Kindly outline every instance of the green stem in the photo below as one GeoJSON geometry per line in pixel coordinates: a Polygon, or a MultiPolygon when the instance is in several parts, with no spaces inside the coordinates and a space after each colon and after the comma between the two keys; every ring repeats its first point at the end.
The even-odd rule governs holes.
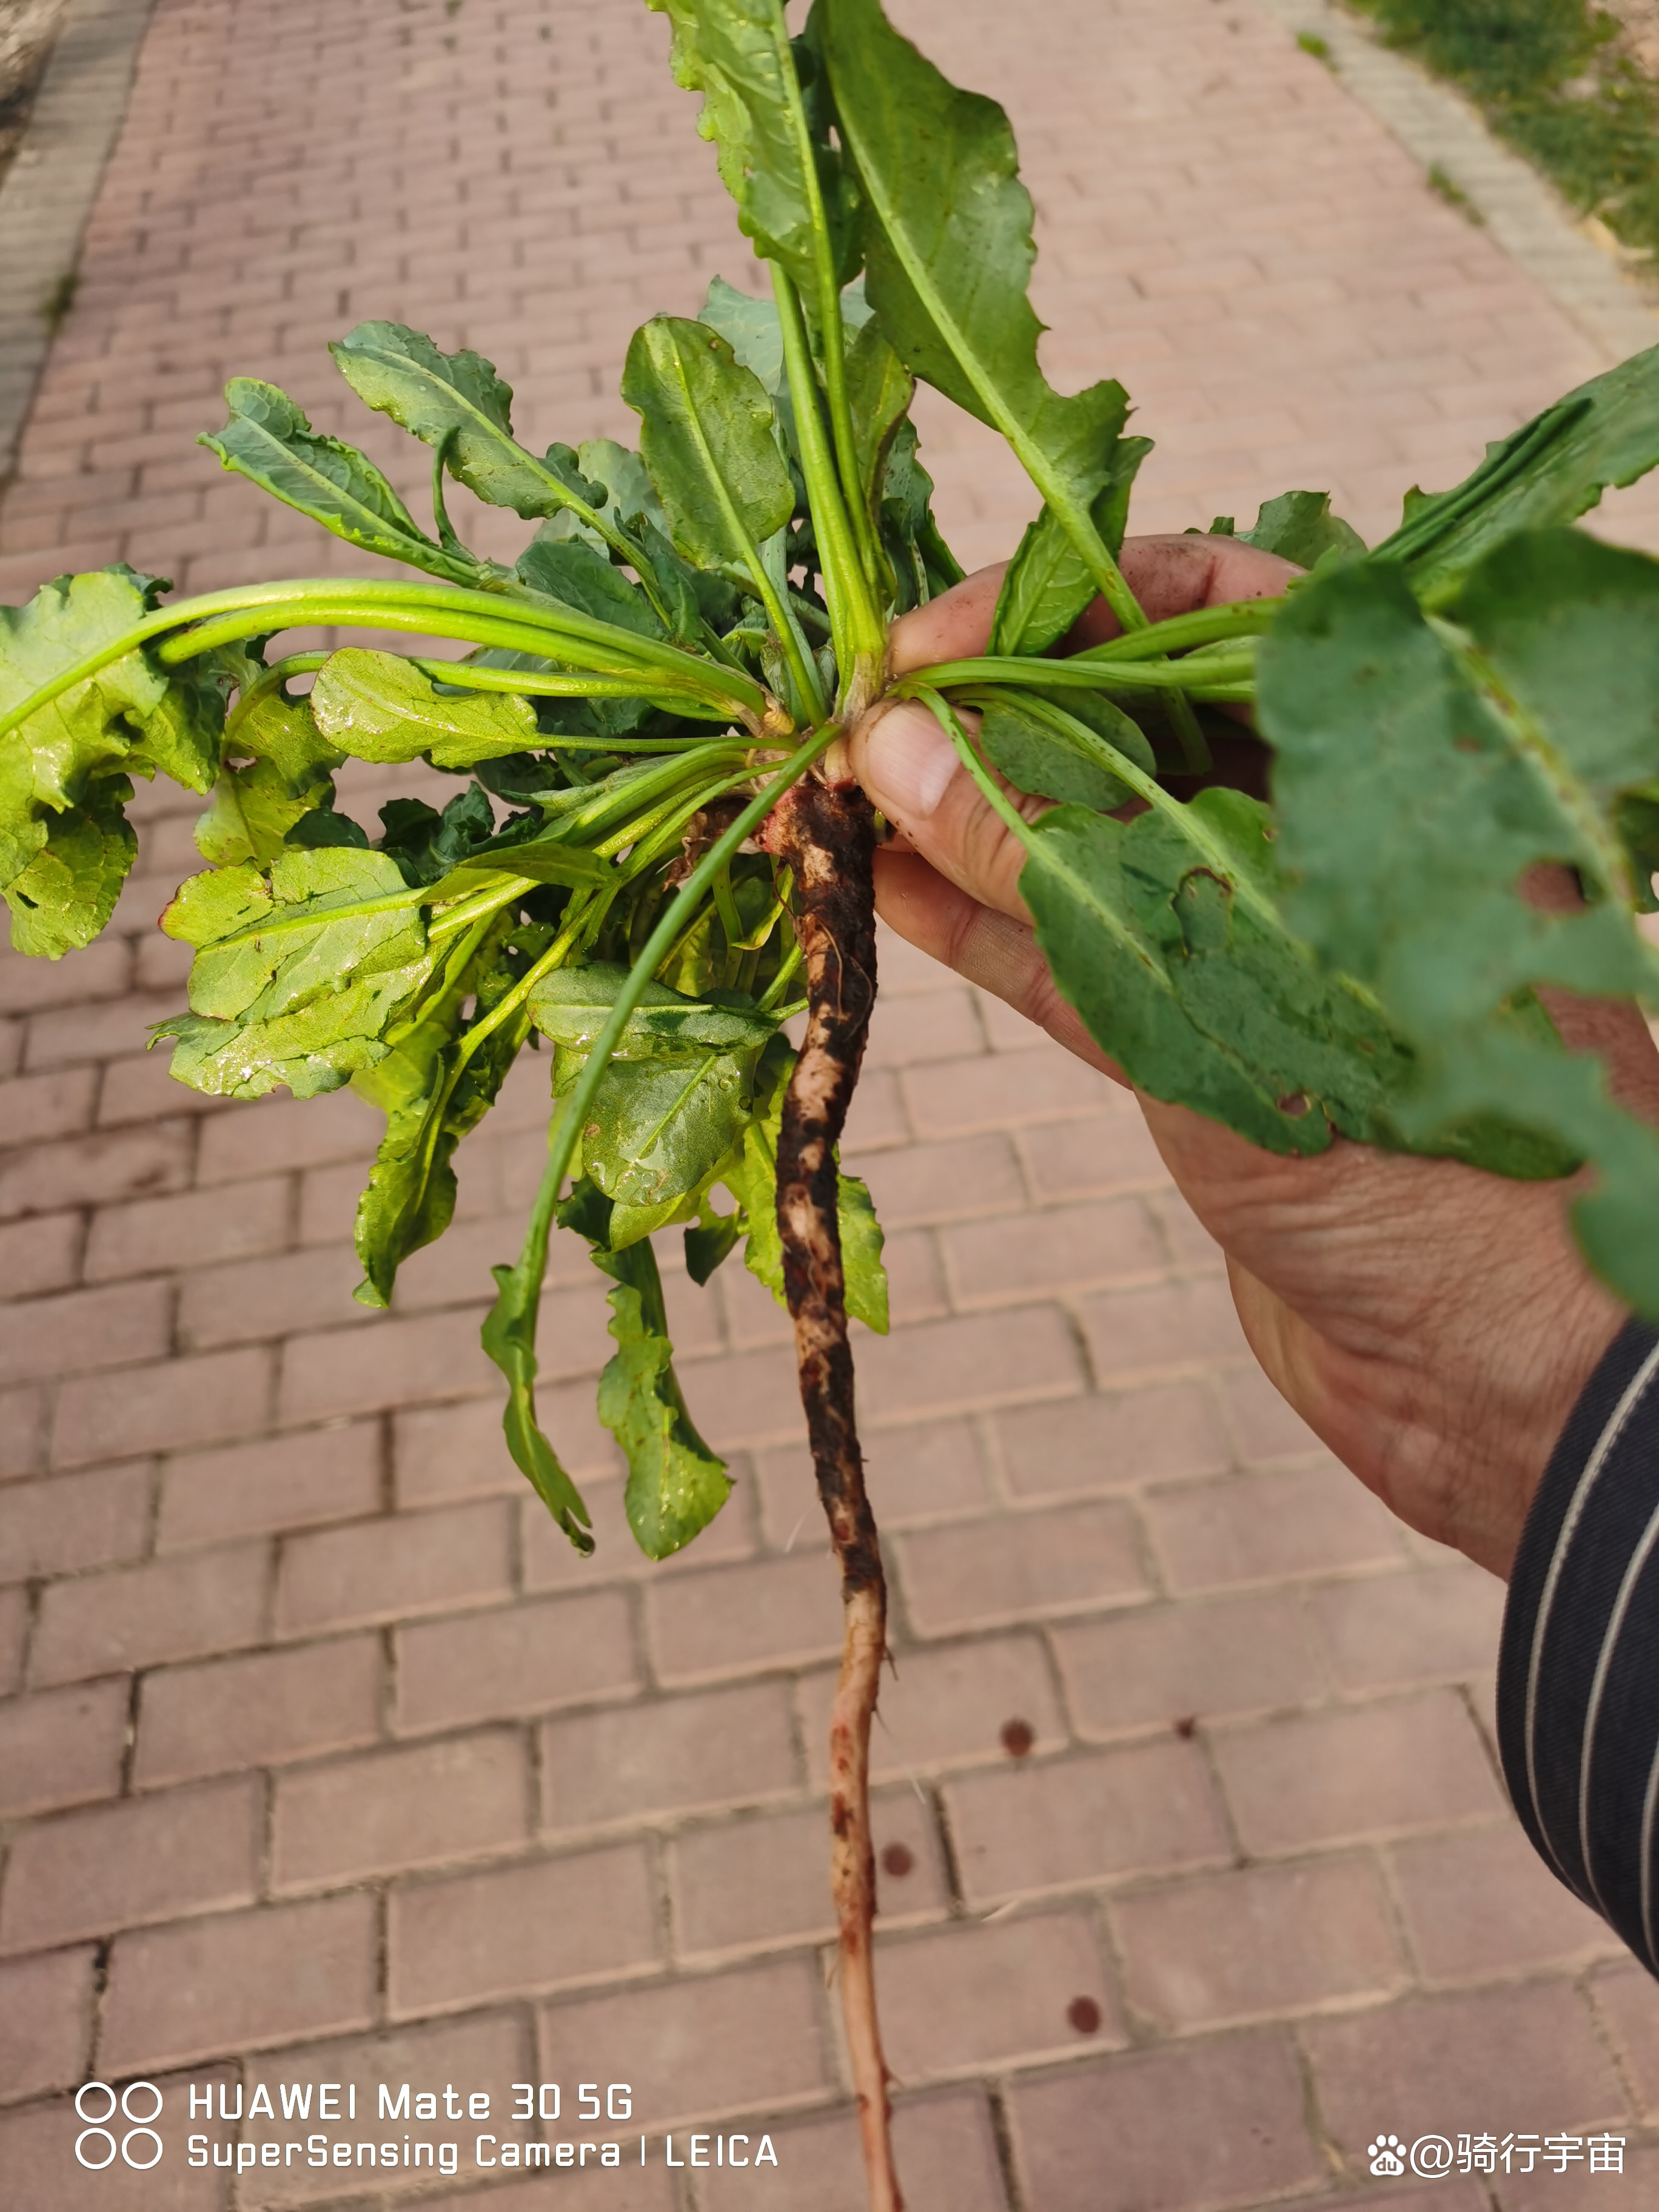
{"type": "Polygon", "coordinates": [[[925,690],[945,690],[966,684],[1000,684],[1024,687],[1169,693],[1177,690],[1213,703],[1250,703],[1255,697],[1254,654],[1237,652],[1200,663],[1128,660],[1105,662],[1084,655],[1060,661],[1018,657],[991,657],[940,664],[905,675],[893,688],[894,696],[914,697],[925,690]]]}
{"type": "MultiPolygon", "coordinates": [[[[820,409],[820,397],[799,297],[787,274],[775,262],[771,270],[802,465],[830,619],[843,697],[856,691],[860,703],[878,683],[885,650],[884,631],[866,580],[860,549],[853,531],[820,409]]],[[[837,298],[835,344],[840,343],[839,302],[837,298]]],[[[830,333],[823,334],[826,350],[830,347],[830,333]]]]}
{"type": "Polygon", "coordinates": [[[1077,660],[1115,662],[1154,658],[1195,647],[1258,635],[1268,629],[1286,602],[1283,598],[1269,598],[1197,610],[1121,635],[1069,657],[1077,660]]]}

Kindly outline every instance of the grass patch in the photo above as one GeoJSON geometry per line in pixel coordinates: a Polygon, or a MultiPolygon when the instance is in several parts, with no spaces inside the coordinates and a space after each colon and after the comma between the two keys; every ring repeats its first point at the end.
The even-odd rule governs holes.
{"type": "Polygon", "coordinates": [[[1640,252],[1659,256],[1659,87],[1616,45],[1620,23],[1589,0],[1351,0],[1377,23],[1386,44],[1413,56],[1467,92],[1497,131],[1548,174],[1572,206],[1601,219],[1621,242],[1640,252]]]}
{"type": "Polygon", "coordinates": [[[1328,41],[1317,33],[1304,31],[1297,35],[1296,43],[1301,51],[1329,65],[1334,66],[1331,50],[1328,41]]]}

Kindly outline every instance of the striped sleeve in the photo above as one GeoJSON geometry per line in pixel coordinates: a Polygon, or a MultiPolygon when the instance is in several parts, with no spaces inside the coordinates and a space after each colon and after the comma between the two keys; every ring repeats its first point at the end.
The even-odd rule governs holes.
{"type": "Polygon", "coordinates": [[[1498,1692],[1498,1743],[1509,1791],[1534,1847],[1565,1882],[1605,1917],[1650,1972],[1659,1974],[1659,1867],[1655,1866],[1659,1798],[1659,1329],[1632,1322],[1621,1331],[1583,1392],[1553,1454],[1527,1522],[1512,1577],[1501,1643],[1498,1692]]]}

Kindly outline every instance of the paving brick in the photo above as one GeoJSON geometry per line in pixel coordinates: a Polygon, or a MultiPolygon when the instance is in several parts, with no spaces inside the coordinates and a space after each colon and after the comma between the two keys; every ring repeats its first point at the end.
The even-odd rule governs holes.
{"type": "Polygon", "coordinates": [[[1092,1503],[1045,1511],[984,1518],[901,1537],[894,1546],[910,1621],[923,1636],[1141,1600],[1148,1595],[1137,1529],[1127,1509],[1112,1503],[1092,1503]]]}
{"type": "MultiPolygon", "coordinates": [[[[260,2126],[259,2134],[285,2148],[291,2141],[302,2146],[300,2158],[278,2170],[243,2175],[237,2185],[241,2205],[273,2208],[337,2202],[341,2186],[356,2187],[335,2169],[307,2169],[302,2148],[316,2119],[281,2118],[280,2084],[329,2081],[357,2085],[359,2113],[370,2115],[369,2125],[338,2130],[344,2138],[394,2136],[433,2153],[445,2141],[454,2144],[470,2172],[479,2123],[441,2116],[435,2123],[399,2118],[390,2125],[379,2119],[380,2092],[384,2087],[395,2105],[407,2083],[414,2094],[452,2084],[459,2092],[482,2088],[490,2102],[486,2128],[499,2137],[521,2138],[523,2132],[502,2117],[512,2108],[507,2085],[534,2073],[530,2024],[521,2007],[307,2045],[252,2062],[246,2069],[248,2080],[264,2085],[278,2116],[260,2126]]],[[[424,2187],[419,2200],[424,2212],[438,2167],[434,2155],[425,2166],[401,2167],[389,2185],[400,2203],[406,2189],[424,2187]]]]}
{"type": "Polygon", "coordinates": [[[1632,2093],[1634,2110],[1649,2124],[1659,2106],[1659,1999],[1651,1977],[1628,1960],[1597,1970],[1587,1981],[1598,2014],[1608,2030],[1618,2062],[1632,2093]]]}
{"type": "Polygon", "coordinates": [[[282,1425],[298,1425],[370,1413],[410,1402],[457,1396],[482,1390],[495,1374],[477,1340],[487,1308],[467,1308],[416,1317],[392,1316],[331,1328],[323,1333],[291,1338],[285,1346],[277,1414],[282,1425]]]}
{"type": "Polygon", "coordinates": [[[1295,1576],[1397,1564],[1404,1553],[1395,1524],[1383,1506],[1332,1461],[1310,1467],[1233,1476],[1152,1492],[1142,1506],[1152,1545],[1175,1590],[1197,1590],[1249,1583],[1276,1582],[1295,1576]]]}
{"type": "Polygon", "coordinates": [[[820,2099],[830,2086],[816,1964],[794,1959],[642,1990],[575,1999],[546,2008],[540,2019],[542,2079],[582,2078],[633,2085],[633,2130],[647,2132],[756,2111],[781,2111],[820,2099]]]}
{"type": "Polygon", "coordinates": [[[0,1084],[0,1146],[19,1146],[70,1135],[91,1127],[98,1078],[95,1067],[81,1067],[21,1077],[0,1084]]]}
{"type": "Polygon", "coordinates": [[[1305,2190],[1324,2177],[1324,2165],[1306,2132],[1303,2081],[1287,2038],[1259,2033],[1204,2041],[1194,2048],[1137,2054],[1013,2087],[1008,2098],[1016,2159],[1030,2200],[1049,2212],[1139,2212],[1154,2206],[1206,2212],[1206,2208],[1248,2204],[1305,2190]],[[1224,2160],[1215,2157],[1216,2143],[1227,2146],[1224,2160]]]}
{"type": "Polygon", "coordinates": [[[134,1778],[143,1788],[325,1754],[371,1744],[380,1736],[382,1658],[378,1638],[361,1636],[322,1642],[291,1650],[258,1653],[155,1669],[143,1681],[137,1729],[134,1778]]]}
{"type": "MultiPolygon", "coordinates": [[[[56,2100],[27,2106],[0,2117],[0,2169],[7,2177],[9,2212],[62,2212],[68,2191],[79,2186],[83,2170],[75,2162],[73,2148],[78,2126],[69,2103],[56,2100]]],[[[224,2212],[230,2203],[231,2175],[189,2167],[182,2159],[167,2160],[139,2187],[145,2191],[147,2212],[153,2203],[156,2212],[224,2212]]],[[[162,2075],[155,2081],[170,2110],[178,2110],[187,2094],[185,2081],[162,2075]]],[[[198,2087],[229,2078],[227,2071],[200,2069],[191,2077],[198,2087]]]]}
{"type": "Polygon", "coordinates": [[[72,1814],[28,1827],[12,1845],[0,1907],[0,1948],[10,1952],[34,1949],[154,1921],[251,1903],[255,1894],[262,1806],[258,1787],[252,1777],[240,1778],[72,1814]]]}
{"type": "Polygon", "coordinates": [[[11,1820],[116,1796],[119,1792],[127,1735],[129,1698],[125,1681],[113,1680],[9,1699],[0,1705],[0,1819],[11,1820]]]}
{"type": "MultiPolygon", "coordinates": [[[[446,1503],[458,1498],[494,1494],[520,1498],[526,1491],[525,1478],[510,1458],[502,1434],[500,1401],[493,1395],[451,1405],[399,1411],[393,1416],[393,1461],[398,1503],[404,1507],[446,1503]]],[[[549,1435],[556,1438],[560,1459],[580,1485],[596,1468],[612,1472],[621,1464],[612,1437],[597,1424],[592,1385],[584,1382],[538,1394],[538,1412],[549,1435]],[[586,1414],[585,1431],[574,1425],[586,1414]]]]}
{"type": "Polygon", "coordinates": [[[158,1283],[69,1291],[12,1309],[0,1354],[0,1379],[7,1382],[95,1370],[162,1356],[170,1349],[172,1297],[168,1285],[158,1283]]]}
{"type": "Polygon", "coordinates": [[[156,1540],[161,1551],[359,1517],[374,1511],[380,1499],[383,1447],[379,1423],[369,1420],[172,1457],[163,1463],[156,1540]]]}
{"type": "Polygon", "coordinates": [[[1017,1210],[1024,1204],[1024,1189],[1017,1158],[1006,1136],[996,1135],[906,1147],[870,1155],[859,1162],[860,1170],[872,1190],[879,1219],[889,1231],[1017,1210]]]}
{"type": "MultiPolygon", "coordinates": [[[[882,1683],[878,1719],[872,1742],[872,1775],[878,1779],[908,1778],[916,1771],[1006,1759],[1001,1733],[1009,1721],[1020,1720],[1032,1731],[1032,1748],[1039,1753],[1055,1748],[1065,1741],[1064,1725],[1042,1647],[1032,1635],[1000,1635],[952,1645],[898,1652],[882,1683]]],[[[827,1787],[827,1741],[834,1674],[818,1673],[803,1681],[797,1694],[813,1786],[827,1787]]]]}
{"type": "Polygon", "coordinates": [[[1164,1285],[1106,1292],[1079,1302],[1077,1310],[1094,1376],[1102,1387],[1249,1358],[1249,1351],[1224,1279],[1196,1278],[1164,1285]]]}
{"type": "Polygon", "coordinates": [[[136,992],[124,996],[70,1005],[56,1004],[31,1013],[24,1065],[30,1073],[69,1066],[144,1049],[151,1027],[179,1011],[173,993],[138,995],[136,992]]]}
{"type": "Polygon", "coordinates": [[[118,939],[106,939],[56,963],[9,953],[0,954],[0,1012],[14,1012],[114,997],[127,989],[131,961],[127,946],[118,939]]]}
{"type": "Polygon", "coordinates": [[[1564,1982],[1541,1982],[1439,1998],[1411,1997],[1350,2020],[1312,2021],[1303,2030],[1326,2125],[1356,2178],[1365,2170],[1360,2154],[1375,2132],[1380,2110],[1410,2116],[1397,2125],[1407,2141],[1431,2131],[1455,2135],[1471,2129],[1544,2134],[1620,2122],[1626,2114],[1626,2100],[1581,1994],[1564,1982]]]}
{"type": "Polygon", "coordinates": [[[83,2078],[90,2047],[94,1985],[94,1951],[87,1946],[0,1963],[0,2100],[9,2100],[70,2087],[83,2078]]]}
{"type": "Polygon", "coordinates": [[[1045,1304],[998,1314],[966,1316],[895,1332],[860,1346],[858,1382],[861,1413],[872,1425],[953,1413],[975,1406],[988,1408],[1076,1393],[1085,1380],[1066,1316],[1045,1304]]]}
{"type": "Polygon", "coordinates": [[[1407,1974],[1391,1929],[1387,1897],[1376,1867],[1368,1859],[1347,1859],[1209,1875],[1114,1903],[1109,1911],[1124,1964],[1125,1995],[1141,2013],[1176,2031],[1239,2023],[1254,2017],[1302,2013],[1388,1995],[1405,1986],[1407,1974]]]}
{"type": "Polygon", "coordinates": [[[901,1067],[979,1054],[983,1052],[983,1039],[975,1004],[975,994],[964,986],[952,983],[942,988],[914,992],[899,1002],[879,999],[871,1027],[866,1067],[901,1067]]]}
{"type": "Polygon", "coordinates": [[[22,1680],[25,1643],[30,1622],[30,1603],[28,1592],[20,1585],[0,1589],[0,1695],[10,1695],[20,1685],[22,1680]]]}
{"type": "Polygon", "coordinates": [[[164,1362],[70,1380],[58,1392],[52,1455],[58,1465],[71,1466],[147,1451],[172,1450],[228,1440],[259,1431],[266,1425],[270,1389],[270,1356],[263,1350],[238,1350],[164,1362]]]}
{"type": "Polygon", "coordinates": [[[320,1099],[268,1098],[204,1124],[196,1177],[199,1187],[237,1182],[289,1169],[371,1158],[379,1141],[381,1123],[374,1110],[347,1089],[320,1099]]]}
{"type": "Polygon", "coordinates": [[[1318,1438],[1286,1403],[1264,1374],[1252,1366],[1226,1376],[1221,1383],[1221,1396],[1244,1461],[1257,1463],[1282,1458],[1302,1457],[1322,1450],[1318,1438]]]}
{"type": "Polygon", "coordinates": [[[1504,1601],[1504,1587],[1494,1577],[1462,1562],[1443,1571],[1344,1582],[1310,1592],[1309,1605],[1337,1682],[1350,1693],[1494,1675],[1504,1601]]]}
{"type": "Polygon", "coordinates": [[[641,1686],[630,1607],[623,1592],[605,1590],[401,1629],[396,1639],[396,1726],[404,1732],[444,1727],[510,1713],[532,1713],[624,1694],[641,1686]]]}
{"type": "Polygon", "coordinates": [[[787,1684],[769,1682],[558,1719],[547,1723],[541,1739],[546,1825],[553,1830],[574,1829],[682,1813],[702,1807],[758,1803],[796,1792],[800,1782],[787,1684]]]}
{"type": "Polygon", "coordinates": [[[405,1887],[394,1891],[389,1908],[389,2003],[394,2016],[410,2016],[515,1994],[648,1972],[659,1966],[654,1871],[643,1845],[629,1844],[569,1857],[536,1861],[495,1872],[405,1887]]]}
{"type": "Polygon", "coordinates": [[[9,1302],[70,1287],[79,1274],[83,1232],[79,1215],[65,1212],[13,1222],[0,1228],[0,1298],[9,1302]]]}
{"type": "Polygon", "coordinates": [[[283,1543],[276,1606],[278,1632],[292,1635],[414,1613],[441,1612],[507,1597],[511,1590],[510,1522],[506,1506],[495,1503],[386,1517],[293,1536],[283,1543]]]}
{"type": "Polygon", "coordinates": [[[1111,1753],[1053,1761],[1006,1761],[1002,1768],[957,1778],[944,1794],[964,1895],[974,1905],[1229,1862],[1232,1851],[1215,1791],[1198,1747],[1188,1741],[1167,1740],[1111,1753]]]}
{"type": "Polygon", "coordinates": [[[1052,1637],[1069,1706],[1082,1736],[1097,1739],[1176,1723],[1297,1708],[1317,1699],[1322,1686],[1298,1610],[1282,1595],[1266,1594],[1133,1610],[1111,1619],[1057,1626],[1052,1637]]]}
{"type": "Polygon", "coordinates": [[[43,1593],[30,1669],[34,1683],[43,1686],[246,1646],[259,1638],[263,1627],[269,1567],[264,1546],[249,1544],[50,1584],[43,1593]]]}
{"type": "MultiPolygon", "coordinates": [[[[906,1428],[873,1432],[864,1441],[866,1483],[879,1526],[884,1532],[983,1506],[991,1501],[982,1450],[973,1425],[969,1421],[944,1419],[906,1428]]],[[[827,1549],[829,1540],[813,1480],[810,1457],[804,1445],[757,1454],[755,1471],[766,1536],[774,1549],[827,1549]]]]}
{"type": "Polygon", "coordinates": [[[1310,1715],[1217,1733],[1213,1744],[1219,1772],[1245,1847],[1262,1852],[1446,1825],[1497,1812],[1502,1802],[1485,1749],[1464,1707],[1454,1694],[1442,1691],[1345,1712],[1310,1715]]]}
{"type": "Polygon", "coordinates": [[[527,1838],[532,1821],[530,1778],[524,1737],[503,1728],[405,1749],[384,1751],[279,1777],[275,1790],[272,1829],[272,1881],[278,1891],[325,1885],[377,1873],[508,1850],[527,1838]]]}
{"type": "MultiPolygon", "coordinates": [[[[816,1805],[698,1826],[681,1834],[669,1849],[678,1946],[688,1956],[834,1939],[836,1931],[828,1876],[830,1836],[826,1807],[816,1805]]],[[[902,1789],[878,1795],[872,1802],[872,1824],[877,1862],[878,1911],[881,1929],[943,1917],[951,1901],[946,1870],[929,1815],[914,1791],[902,1789]],[[890,1867],[885,1856],[896,1844],[902,1851],[890,1867]]]]}
{"type": "Polygon", "coordinates": [[[1401,1842],[1390,1851],[1403,1920],[1423,1978],[1429,1984],[1466,1981],[1617,1953],[1621,1947],[1605,1922],[1573,1896],[1548,1870],[1518,1827],[1508,1824],[1502,1828],[1401,1842]]]}
{"type": "Polygon", "coordinates": [[[912,1122],[923,1138],[958,1136],[983,1130],[1010,1128],[1097,1113],[1105,1078],[1062,1048],[1044,1043],[1028,1052],[966,1059],[907,1068],[902,1081],[912,1122]]]}
{"type": "Polygon", "coordinates": [[[1119,1191],[1157,1188],[1168,1182],[1168,1173],[1138,1109],[1127,1103],[1023,1135],[1020,1148],[1033,1194],[1040,1203],[1106,1195],[1119,1191]]]}
{"type": "Polygon", "coordinates": [[[1103,1970],[1092,1924],[1082,1913],[1047,1913],[1000,1923],[952,1929],[877,1945],[877,1980],[887,2057],[899,2078],[912,2083],[982,2067],[1000,2068],[1076,2052],[1079,2048],[1121,2046],[1127,2039],[1115,1999],[1103,1970]],[[1068,2015],[1079,1999],[1093,2003],[1096,2027],[1080,2030],[1068,2015]]]}
{"type": "MultiPolygon", "coordinates": [[[[909,2212],[1005,2212],[1006,2200],[990,2113],[981,2094],[963,2090],[902,2099],[894,2107],[893,2132],[896,2160],[909,2212]]],[[[856,2124],[850,2114],[788,2124],[771,2130],[780,2168],[758,2175],[716,2167],[698,2183],[710,2212],[729,2212],[763,2201],[777,2212],[842,2212],[858,2201],[865,2185],[856,2124]]]]}
{"type": "Polygon", "coordinates": [[[103,1204],[183,1188],[189,1177],[191,1146],[186,1124],[176,1120],[141,1128],[100,1133],[38,1146],[0,1162],[0,1219],[52,1212],[63,1207],[103,1204]]]}
{"type": "Polygon", "coordinates": [[[362,1279],[362,1267],[350,1246],[325,1246],[192,1268],[180,1287],[178,1328],[179,1346],[186,1352],[204,1352],[228,1345],[281,1337],[313,1324],[319,1316],[328,1316],[341,1332],[373,1321],[370,1310],[355,1302],[351,1293],[362,1279]]]}
{"type": "Polygon", "coordinates": [[[647,1587],[646,1629],[657,1671],[665,1683],[681,1684],[714,1680],[777,1666],[800,1665],[840,1650],[842,1614],[836,1577],[822,1559],[808,1555],[708,1571],[647,1587]]]}
{"type": "Polygon", "coordinates": [[[307,2035],[342,2033],[368,2025],[374,2012],[376,1940],[374,1899],[359,1893],[207,1918],[120,1936],[113,1947],[99,2052],[100,2063],[116,2075],[196,2061],[225,2051],[240,2051],[307,2035]]]}
{"type": "Polygon", "coordinates": [[[953,1225],[941,1232],[945,1266],[957,1307],[1003,1306],[1021,1297],[1047,1297],[1098,1289],[1105,1285],[1160,1278],[1168,1267],[1164,1243],[1155,1219],[1139,1199],[1131,1197],[1068,1206],[1017,1217],[953,1225]]]}
{"type": "Polygon", "coordinates": [[[1023,1500],[1076,1492],[1116,1491],[1149,1481],[1218,1472],[1230,1462],[1229,1449],[1207,1389],[1197,1382],[1177,1382],[1000,1413],[992,1425],[1006,1484],[1023,1500]]]}
{"type": "MultiPolygon", "coordinates": [[[[585,2176],[579,2168],[560,2177],[559,2188],[568,2212],[678,2212],[676,2178],[663,2162],[646,2166],[600,2170],[589,2166],[585,2176]]],[[[507,2181],[460,2194],[422,2198],[422,2212],[542,2212],[547,2200],[547,2180],[541,2177],[532,2180],[507,2181]]],[[[768,2179],[773,2179],[769,2166],[764,2170],[768,2179]]]]}
{"type": "Polygon", "coordinates": [[[150,1462],[141,1462],[76,1475],[63,1474],[43,1481],[13,1483],[0,1490],[0,1582],[64,1574],[137,1559],[147,1546],[153,1474],[150,1462]]]}
{"type": "MultiPolygon", "coordinates": [[[[757,1549],[752,1529],[752,1509],[744,1461],[737,1457],[730,1463],[734,1491],[692,1547],[662,1561],[652,1561],[641,1550],[627,1520],[623,1480],[611,1467],[576,1477],[588,1514],[596,1551],[587,1555],[580,1554],[520,1475],[514,1489],[520,1520],[522,1579],[526,1591],[586,1592],[605,1582],[660,1582],[695,1574],[722,1562],[753,1558],[757,1549]]],[[[587,1416],[593,1413],[592,1385],[581,1385],[587,1416]]],[[[555,1431],[562,1448],[566,1431],[555,1431]]]]}

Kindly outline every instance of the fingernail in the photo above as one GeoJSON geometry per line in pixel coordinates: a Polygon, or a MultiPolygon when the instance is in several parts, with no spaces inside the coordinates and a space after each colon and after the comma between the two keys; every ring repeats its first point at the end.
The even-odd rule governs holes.
{"type": "Polygon", "coordinates": [[[903,701],[885,712],[869,731],[865,741],[862,781],[874,804],[890,819],[901,824],[929,818],[938,806],[958,766],[954,747],[933,715],[921,706],[903,701]]]}

